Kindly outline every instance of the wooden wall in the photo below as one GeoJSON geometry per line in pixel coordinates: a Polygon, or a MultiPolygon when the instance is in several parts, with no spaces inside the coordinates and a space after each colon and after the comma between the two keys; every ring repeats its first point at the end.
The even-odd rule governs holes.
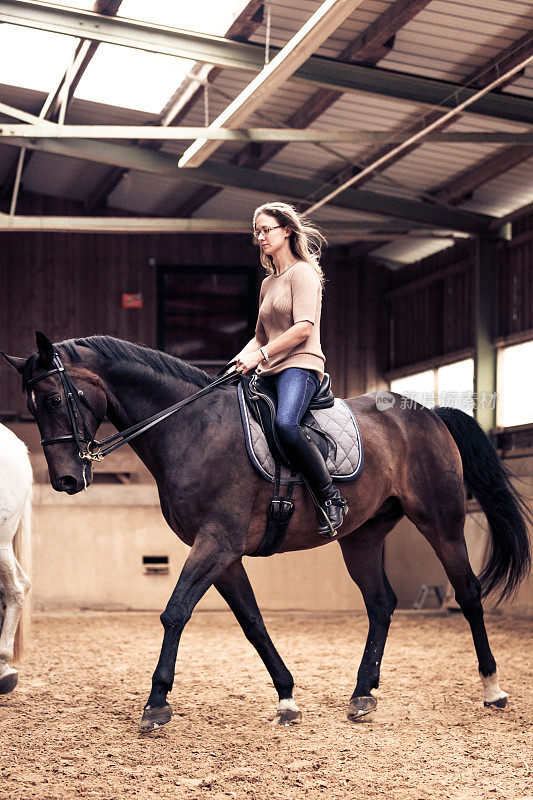
{"type": "MultiPolygon", "coordinates": [[[[0,348],[11,355],[24,356],[35,351],[35,330],[42,330],[54,341],[100,333],[108,334],[154,347],[157,343],[157,310],[156,277],[157,265],[246,266],[257,276],[258,285],[262,277],[257,248],[251,236],[214,234],[146,235],[6,233],[0,235],[0,291],[2,299],[0,322],[0,348]],[[142,310],[121,308],[121,294],[142,292],[144,304],[142,310]]],[[[322,333],[327,362],[337,393],[342,396],[358,394],[381,385],[376,356],[377,350],[379,295],[383,281],[384,268],[367,266],[363,261],[349,258],[346,249],[336,248],[326,253],[323,261],[326,277],[322,333]]],[[[26,413],[17,374],[3,360],[0,364],[0,412],[5,418],[26,413]]]]}
{"type": "Polygon", "coordinates": [[[399,270],[391,276],[391,289],[386,293],[387,326],[390,345],[386,365],[386,371],[393,372],[414,364],[427,362],[474,346],[473,312],[474,308],[473,279],[475,262],[475,250],[473,246],[461,244],[399,270]]]}
{"type": "Polygon", "coordinates": [[[500,301],[498,335],[500,339],[510,341],[533,337],[533,212],[513,223],[513,239],[502,248],[502,253],[500,273],[500,288],[499,295],[500,301]]]}

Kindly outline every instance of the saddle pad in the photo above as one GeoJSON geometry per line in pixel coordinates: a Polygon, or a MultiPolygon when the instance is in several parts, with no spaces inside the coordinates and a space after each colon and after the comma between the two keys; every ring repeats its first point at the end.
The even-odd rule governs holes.
{"type": "MultiPolygon", "coordinates": [[[[333,479],[341,481],[352,480],[359,475],[363,467],[363,448],[359,428],[351,410],[343,400],[335,398],[334,406],[326,409],[315,409],[309,412],[314,418],[323,431],[335,441],[336,448],[330,442],[326,465],[333,479]]],[[[275,463],[260,425],[250,414],[244,400],[241,384],[238,388],[239,403],[247,450],[253,465],[265,480],[274,482],[275,463]]],[[[301,478],[292,476],[290,470],[281,465],[281,484],[302,483],[301,478]]]]}

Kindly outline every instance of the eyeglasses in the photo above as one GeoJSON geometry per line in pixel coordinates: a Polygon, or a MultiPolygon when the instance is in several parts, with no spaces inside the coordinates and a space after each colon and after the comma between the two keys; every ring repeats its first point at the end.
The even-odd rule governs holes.
{"type": "Polygon", "coordinates": [[[260,235],[267,236],[273,229],[284,227],[280,225],[276,225],[278,226],[266,227],[261,228],[263,229],[258,230],[254,230],[253,234],[254,238],[258,239],[260,235]]]}

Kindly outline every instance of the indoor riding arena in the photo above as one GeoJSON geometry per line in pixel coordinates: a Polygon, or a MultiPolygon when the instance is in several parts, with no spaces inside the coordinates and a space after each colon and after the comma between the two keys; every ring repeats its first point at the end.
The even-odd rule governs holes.
{"type": "MultiPolygon", "coordinates": [[[[0,351],[0,644],[0,798],[7,800],[170,800],[319,800],[533,800],[532,661],[533,578],[529,575],[533,501],[533,7],[530,0],[149,0],[0,0],[0,351]],[[309,430],[344,409],[351,421],[320,438],[328,459],[353,452],[346,473],[331,472],[349,507],[341,527],[322,536],[305,475],[256,450],[267,426],[246,409],[246,389],[258,385],[231,363],[252,340],[261,366],[272,369],[257,323],[266,257],[272,283],[295,265],[264,254],[291,251],[294,229],[268,210],[254,218],[254,209],[274,202],[290,204],[324,234],[321,345],[336,399],[303,419],[309,430]]],[[[309,315],[297,321],[294,305],[290,325],[318,329],[309,315]]]]}

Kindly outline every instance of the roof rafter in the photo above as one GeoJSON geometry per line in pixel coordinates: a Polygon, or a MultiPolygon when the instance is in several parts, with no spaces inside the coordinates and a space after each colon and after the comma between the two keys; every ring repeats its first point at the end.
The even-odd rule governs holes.
{"type": "MultiPolygon", "coordinates": [[[[392,5],[342,50],[338,57],[340,61],[357,61],[375,65],[389,50],[395,33],[426,6],[432,0],[397,0],[392,5]]],[[[290,128],[306,128],[313,122],[342,96],[342,92],[321,87],[289,117],[285,124],[290,128]]],[[[284,143],[270,143],[266,145],[249,144],[230,159],[230,163],[258,169],[276,155],[283,147],[284,143]]],[[[189,216],[221,190],[211,186],[204,186],[199,189],[175,211],[180,215],[189,216]]]]}
{"type": "MultiPolygon", "coordinates": [[[[510,72],[514,67],[533,55],[533,33],[529,32],[518,41],[474,71],[465,80],[465,84],[475,86],[479,89],[489,85],[501,75],[510,72]]],[[[417,121],[406,129],[412,134],[416,134],[425,127],[437,121],[442,113],[438,111],[432,111],[424,116],[422,121],[417,121]]],[[[336,184],[346,182],[353,174],[353,166],[344,167],[329,178],[328,182],[336,184]]],[[[390,153],[390,147],[386,146],[380,150],[361,155],[360,164],[367,164],[370,160],[377,161],[390,153]]],[[[390,159],[383,165],[383,169],[388,168],[406,156],[426,141],[426,136],[420,143],[416,142],[410,147],[390,159]]],[[[517,78],[520,73],[515,73],[501,83],[500,87],[506,85],[517,78]]],[[[362,185],[373,177],[373,172],[358,181],[358,185],[362,185]]],[[[452,120],[447,124],[452,124],[452,120]]],[[[382,171],[379,167],[377,171],[382,171]]]]}
{"type": "Polygon", "coordinates": [[[479,162],[470,168],[434,189],[432,193],[436,200],[452,205],[457,203],[469,196],[480,186],[495,178],[527,160],[533,157],[533,145],[518,145],[513,147],[505,148],[479,162]]]}
{"type": "MultiPolygon", "coordinates": [[[[198,64],[193,70],[201,82],[199,84],[192,79],[179,94],[175,100],[171,100],[166,109],[162,112],[160,120],[162,126],[174,126],[181,120],[195,101],[203,97],[205,87],[203,82],[210,83],[220,74],[221,68],[205,64],[198,64]]],[[[246,6],[233,22],[226,34],[226,38],[244,41],[262,24],[263,0],[250,0],[246,6]]],[[[90,214],[106,206],[108,197],[120,182],[125,174],[125,170],[118,168],[113,168],[105,174],[86,200],[85,207],[90,214]]]]}
{"type": "MultiPolygon", "coordinates": [[[[302,142],[323,143],[355,143],[374,142],[401,143],[409,137],[398,132],[395,136],[381,130],[328,130],[284,128],[258,128],[174,127],[127,125],[68,125],[44,123],[39,119],[32,124],[22,124],[0,123],[0,140],[8,142],[12,139],[29,139],[37,137],[43,139],[99,139],[149,141],[155,142],[195,140],[199,138],[220,142],[228,141],[261,143],[268,142],[285,144],[302,142]]],[[[533,144],[533,129],[524,133],[512,133],[504,131],[431,132],[425,137],[426,141],[453,143],[506,143],[533,144]]],[[[10,107],[0,103],[0,112],[10,107]]],[[[11,107],[13,113],[19,111],[11,107]]]]}
{"type": "MultiPolygon", "coordinates": [[[[263,69],[218,116],[212,123],[212,127],[225,127],[241,124],[296,71],[298,67],[318,49],[350,14],[362,4],[363,0],[324,0],[317,10],[263,69]]],[[[219,146],[216,142],[198,139],[191,144],[179,161],[179,166],[200,166],[219,146]]]]}
{"type": "MultiPolygon", "coordinates": [[[[320,191],[320,183],[273,173],[208,162],[193,168],[179,168],[174,155],[145,148],[91,140],[68,141],[34,138],[26,142],[26,146],[32,149],[147,172],[225,187],[235,187],[263,193],[269,193],[302,201],[320,191]]],[[[432,227],[471,233],[481,232],[486,229],[492,218],[487,216],[404,199],[355,189],[344,192],[333,204],[340,207],[372,213],[377,215],[409,220],[432,227]]],[[[14,140],[19,146],[24,140],[14,140]]]]}
{"type": "MultiPolygon", "coordinates": [[[[64,116],[82,77],[99,46],[99,42],[81,40],[77,46],[73,62],[65,71],[55,86],[49,93],[39,115],[41,119],[55,120],[62,107],[64,116]]],[[[4,196],[22,183],[25,171],[28,167],[31,160],[32,152],[21,154],[15,161],[5,181],[0,196],[4,196]]],[[[108,16],[115,16],[123,0],[94,0],[93,11],[108,16]]],[[[16,205],[16,197],[15,192],[12,205],[16,205]]]]}

